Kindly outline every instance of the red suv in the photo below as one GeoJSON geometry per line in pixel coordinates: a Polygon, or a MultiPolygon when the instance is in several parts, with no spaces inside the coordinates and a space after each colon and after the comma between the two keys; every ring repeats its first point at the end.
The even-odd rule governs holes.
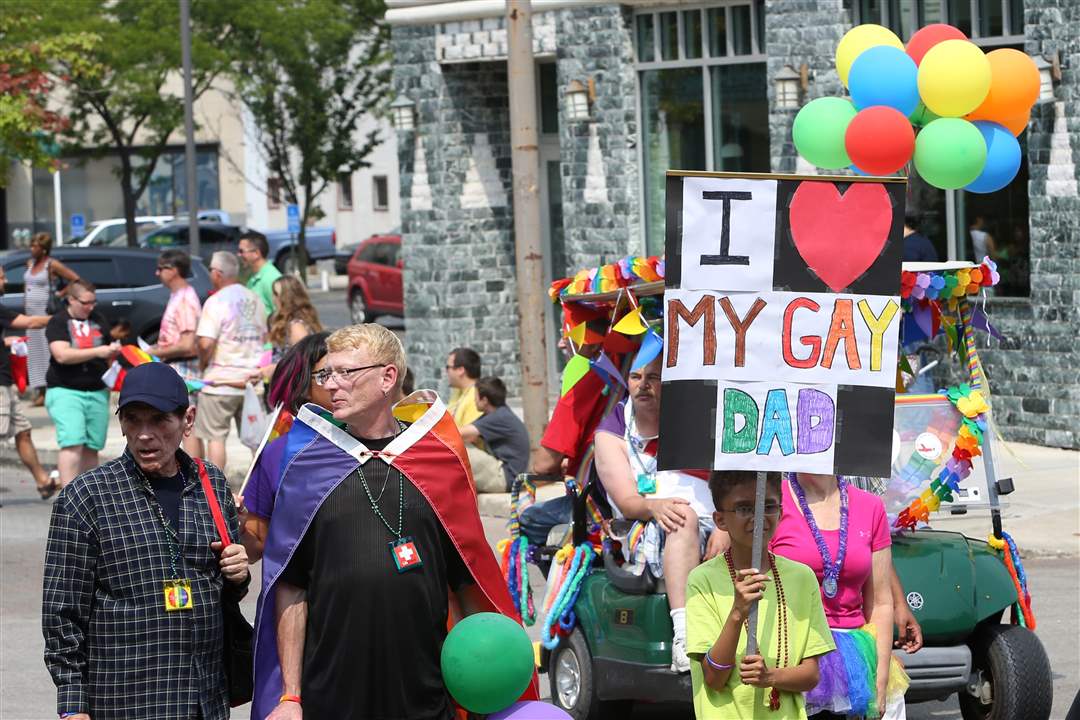
{"type": "Polygon", "coordinates": [[[400,258],[401,235],[374,235],[360,243],[347,265],[347,272],[349,280],[348,293],[348,303],[353,323],[369,322],[379,315],[392,315],[400,317],[404,316],[402,273],[403,262],[400,258]]]}

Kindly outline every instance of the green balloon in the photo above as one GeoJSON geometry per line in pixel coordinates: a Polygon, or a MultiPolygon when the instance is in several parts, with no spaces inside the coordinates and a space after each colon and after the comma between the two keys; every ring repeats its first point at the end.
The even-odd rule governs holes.
{"type": "Polygon", "coordinates": [[[957,189],[968,185],[980,175],[986,162],[987,150],[985,142],[979,130],[974,124],[960,118],[940,118],[929,123],[918,133],[915,144],[914,161],[917,172],[926,182],[940,189],[957,189]]]}
{"type": "Polygon", "coordinates": [[[815,166],[825,169],[834,169],[845,168],[851,165],[845,146],[845,134],[849,124],[858,112],[849,100],[836,97],[824,97],[813,100],[800,110],[793,123],[792,134],[795,147],[801,156],[815,166]]]}
{"type": "Polygon", "coordinates": [[[455,625],[447,636],[441,651],[441,665],[444,682],[452,697],[468,711],[479,714],[490,714],[505,709],[518,700],[531,681],[534,670],[533,646],[524,628],[512,619],[497,613],[480,613],[469,616],[455,625]]]}
{"type": "Polygon", "coordinates": [[[924,103],[920,102],[915,110],[908,118],[915,127],[922,127],[941,117],[928,109],[924,103]]]}

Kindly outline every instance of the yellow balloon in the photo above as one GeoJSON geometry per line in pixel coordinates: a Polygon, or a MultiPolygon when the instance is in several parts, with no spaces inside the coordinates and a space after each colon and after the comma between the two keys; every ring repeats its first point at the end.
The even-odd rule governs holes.
{"type": "Polygon", "coordinates": [[[842,84],[847,88],[849,71],[856,58],[864,51],[874,46],[889,45],[904,51],[904,45],[896,34],[887,28],[876,24],[862,24],[851,29],[843,37],[837,46],[836,53],[836,66],[842,84]]]}
{"type": "Polygon", "coordinates": [[[952,39],[941,42],[928,51],[919,66],[917,79],[919,92],[923,103],[933,112],[943,117],[962,117],[980,106],[989,91],[992,78],[991,64],[982,49],[967,40],[952,39]]]}

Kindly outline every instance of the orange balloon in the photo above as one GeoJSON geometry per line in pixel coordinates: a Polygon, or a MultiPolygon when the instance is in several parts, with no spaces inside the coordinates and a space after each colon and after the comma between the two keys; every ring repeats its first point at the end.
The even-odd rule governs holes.
{"type": "Polygon", "coordinates": [[[991,67],[991,86],[983,103],[968,115],[970,119],[992,120],[1008,126],[1004,120],[1011,118],[1015,120],[1028,113],[1038,98],[1040,91],[1040,80],[1039,71],[1030,57],[1019,50],[1005,48],[989,52],[986,57],[991,67]]]}
{"type": "Polygon", "coordinates": [[[997,121],[1011,132],[1015,136],[1019,136],[1028,126],[1030,118],[1030,109],[1019,115],[1001,119],[997,121]]]}

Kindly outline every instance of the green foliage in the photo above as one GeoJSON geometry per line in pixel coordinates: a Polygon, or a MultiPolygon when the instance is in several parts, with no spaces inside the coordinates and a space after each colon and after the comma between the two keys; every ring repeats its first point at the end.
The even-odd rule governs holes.
{"type": "Polygon", "coordinates": [[[280,178],[284,194],[290,203],[299,203],[303,212],[301,227],[317,212],[313,202],[339,174],[370,166],[366,159],[381,140],[375,130],[357,138],[361,118],[385,113],[390,86],[389,30],[381,21],[385,8],[380,0],[293,0],[289,2],[242,3],[236,7],[235,32],[238,61],[232,66],[238,95],[251,112],[259,131],[259,144],[272,176],[280,178]]]}
{"type": "Polygon", "coordinates": [[[101,38],[89,32],[59,33],[36,40],[28,40],[26,31],[34,19],[26,14],[2,13],[0,17],[0,187],[6,187],[9,168],[13,162],[25,162],[34,167],[54,169],[58,166],[59,146],[54,138],[70,126],[69,118],[48,107],[48,98],[56,83],[50,76],[49,70],[64,62],[86,76],[98,74],[101,68],[88,57],[101,38]]]}
{"type": "MultiPolygon", "coordinates": [[[[114,151],[120,159],[120,181],[128,223],[129,243],[135,243],[134,224],[135,204],[148,185],[155,163],[166,147],[169,136],[182,126],[184,116],[178,0],[111,0],[107,2],[56,0],[40,0],[24,4],[37,14],[25,17],[19,32],[21,42],[44,44],[47,38],[70,36],[97,38],[97,43],[83,47],[78,56],[62,55],[54,58],[48,69],[52,79],[63,83],[63,100],[70,119],[65,135],[71,147],[98,153],[114,151]]],[[[231,4],[212,0],[191,0],[194,97],[205,92],[227,61],[231,4]]]]}

